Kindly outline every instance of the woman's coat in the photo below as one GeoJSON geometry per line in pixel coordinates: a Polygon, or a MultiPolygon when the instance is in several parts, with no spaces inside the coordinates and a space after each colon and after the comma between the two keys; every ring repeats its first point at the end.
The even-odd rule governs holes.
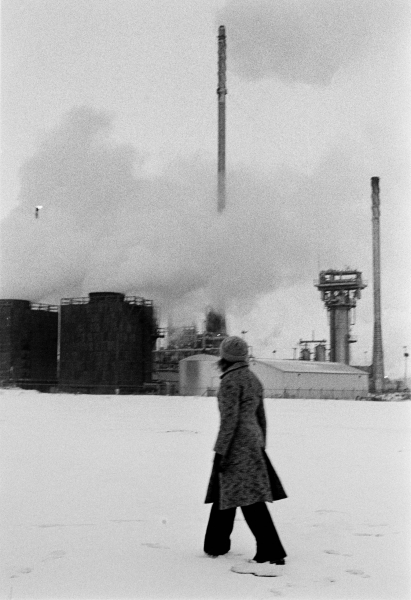
{"type": "Polygon", "coordinates": [[[223,510],[229,508],[249,505],[259,502],[272,501],[287,497],[264,450],[266,442],[266,421],[263,400],[263,388],[258,378],[250,370],[247,363],[235,363],[222,375],[218,398],[220,417],[220,427],[214,451],[222,457],[220,461],[215,461],[208,488],[205,503],[219,501],[219,508],[223,510]]]}

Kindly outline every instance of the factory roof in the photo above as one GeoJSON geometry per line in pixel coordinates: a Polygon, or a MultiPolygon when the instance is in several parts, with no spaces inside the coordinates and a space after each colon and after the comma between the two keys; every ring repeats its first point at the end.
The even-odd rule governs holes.
{"type": "Polygon", "coordinates": [[[264,360],[254,359],[251,363],[260,363],[277,370],[285,372],[306,373],[323,373],[346,374],[363,374],[368,375],[365,372],[343,363],[329,362],[294,360],[264,360]]]}
{"type": "MultiPolygon", "coordinates": [[[[313,361],[293,360],[287,360],[251,359],[250,366],[257,363],[283,372],[306,373],[321,373],[348,374],[369,375],[366,372],[343,363],[313,361]]],[[[218,356],[202,353],[197,353],[181,360],[188,361],[204,361],[217,362],[218,356]]]]}
{"type": "Polygon", "coordinates": [[[199,353],[194,354],[183,359],[181,360],[184,361],[212,361],[216,362],[219,358],[218,356],[204,353],[203,352],[199,352],[199,353]]]}

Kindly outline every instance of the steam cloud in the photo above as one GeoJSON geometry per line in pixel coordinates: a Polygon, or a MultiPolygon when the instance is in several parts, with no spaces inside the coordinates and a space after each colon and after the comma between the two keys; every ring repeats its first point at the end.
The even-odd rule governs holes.
{"type": "MultiPolygon", "coordinates": [[[[329,203],[334,183],[324,176],[313,181],[291,171],[277,171],[270,180],[243,171],[229,174],[228,209],[221,215],[217,215],[215,165],[182,163],[172,165],[167,174],[151,180],[142,175],[142,160],[130,146],[114,144],[110,136],[113,119],[111,115],[88,108],[76,108],[69,113],[59,127],[49,133],[36,154],[25,163],[21,171],[20,204],[2,224],[3,261],[2,296],[58,303],[61,297],[83,296],[93,291],[116,291],[151,298],[166,311],[175,310],[185,319],[195,310],[200,314],[207,305],[248,310],[260,295],[292,282],[311,279],[316,269],[319,233],[330,260],[338,257],[350,237],[358,235],[351,223],[345,232],[341,218],[329,219],[330,214],[339,214],[340,198],[334,192],[335,204],[329,203]],[[43,205],[38,220],[34,215],[35,205],[43,205]]],[[[344,196],[355,198],[355,193],[345,187],[344,196]]],[[[327,166],[327,171],[340,163],[339,157],[334,157],[335,163],[327,166]]]]}
{"type": "Polygon", "coordinates": [[[219,14],[220,22],[226,24],[230,41],[229,47],[230,69],[249,79],[257,79],[274,75],[286,82],[300,82],[322,86],[330,83],[336,72],[358,56],[365,47],[380,37],[403,28],[405,22],[409,22],[409,3],[405,0],[397,0],[390,3],[388,12],[386,0],[230,0],[219,14]]]}

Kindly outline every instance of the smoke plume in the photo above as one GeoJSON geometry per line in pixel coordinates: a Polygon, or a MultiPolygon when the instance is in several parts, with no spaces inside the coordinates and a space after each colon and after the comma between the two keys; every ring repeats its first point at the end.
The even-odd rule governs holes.
{"type": "MultiPolygon", "coordinates": [[[[184,318],[209,306],[248,310],[258,297],[281,286],[312,278],[315,272],[320,232],[324,251],[330,259],[337,257],[350,238],[359,234],[350,225],[345,233],[341,219],[328,218],[338,210],[339,197],[329,203],[335,183],[324,176],[313,180],[284,168],[267,178],[242,170],[229,173],[227,210],[220,216],[216,211],[216,165],[185,162],[173,163],[166,174],[156,178],[148,178],[142,175],[142,160],[130,146],[113,143],[111,135],[114,120],[111,115],[88,108],[76,108],[67,115],[61,125],[47,135],[36,154],[25,163],[21,170],[21,188],[19,205],[2,224],[3,261],[2,296],[58,303],[62,297],[84,296],[93,291],[115,291],[151,298],[166,311],[175,310],[184,318]],[[35,219],[36,205],[43,207],[35,219]]],[[[347,186],[343,193],[349,198],[355,196],[347,186]]],[[[335,165],[342,162],[335,156],[335,165]]]]}
{"type": "Polygon", "coordinates": [[[406,22],[409,26],[410,6],[406,0],[391,1],[387,11],[387,0],[232,0],[220,12],[218,21],[227,25],[231,70],[250,80],[274,76],[286,82],[299,82],[321,86],[328,85],[337,71],[356,59],[368,45],[381,43],[381,38],[403,29],[406,22]]]}

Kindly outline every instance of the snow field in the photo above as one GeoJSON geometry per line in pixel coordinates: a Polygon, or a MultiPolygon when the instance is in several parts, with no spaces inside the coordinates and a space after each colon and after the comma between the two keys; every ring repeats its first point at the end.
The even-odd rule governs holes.
{"type": "Polygon", "coordinates": [[[210,507],[203,503],[213,456],[212,448],[217,434],[219,420],[216,399],[154,396],[101,396],[49,394],[18,390],[0,390],[1,459],[1,523],[3,579],[0,597],[10,599],[78,599],[214,598],[262,599],[278,597],[305,599],[404,599],[410,597],[409,561],[411,557],[410,534],[410,403],[269,399],[265,401],[268,424],[267,451],[290,498],[268,505],[289,557],[282,577],[272,579],[236,574],[229,570],[235,563],[254,556],[254,541],[238,509],[230,554],[216,559],[206,558],[201,550],[210,507]]]}

